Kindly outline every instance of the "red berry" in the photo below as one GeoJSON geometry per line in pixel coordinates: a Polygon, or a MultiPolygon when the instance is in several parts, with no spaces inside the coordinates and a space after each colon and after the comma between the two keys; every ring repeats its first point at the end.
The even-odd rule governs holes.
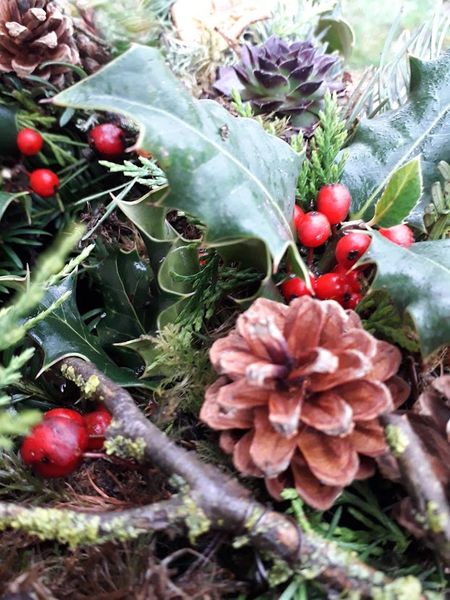
{"type": "Polygon", "coordinates": [[[104,123],[93,128],[89,134],[89,141],[93,148],[101,155],[108,158],[116,158],[122,155],[125,151],[124,132],[120,127],[112,123],[104,123]]]}
{"type": "Polygon", "coordinates": [[[282,294],[286,301],[290,302],[294,298],[308,295],[311,296],[311,292],[308,288],[305,282],[299,277],[291,277],[283,282],[281,286],[281,290],[282,294]]]}
{"type": "Polygon", "coordinates": [[[108,411],[101,409],[88,414],[84,418],[89,438],[88,445],[88,450],[102,450],[105,439],[105,433],[112,420],[111,414],[108,411]]]}
{"type": "Polygon", "coordinates": [[[351,203],[351,196],[349,190],[342,184],[336,183],[323,186],[320,190],[317,197],[317,210],[326,216],[330,224],[337,224],[344,220],[349,211],[351,203]]]}
{"type": "Polygon", "coordinates": [[[74,421],[65,417],[55,417],[47,419],[33,427],[29,435],[24,439],[21,449],[21,454],[25,464],[30,465],[41,477],[52,478],[67,476],[77,468],[82,459],[82,455],[87,447],[88,439],[86,428],[74,421]]]}
{"type": "Polygon", "coordinates": [[[43,146],[43,139],[40,133],[30,128],[26,128],[19,131],[16,140],[18,148],[23,155],[28,156],[32,156],[38,154],[41,150],[43,146]]]}
{"type": "Polygon", "coordinates": [[[330,224],[325,216],[318,212],[313,211],[305,214],[297,229],[299,240],[305,247],[312,248],[318,247],[324,244],[331,234],[330,224]]]}
{"type": "Polygon", "coordinates": [[[50,418],[57,417],[66,418],[71,420],[85,427],[84,417],[78,412],[72,409],[62,408],[56,408],[48,411],[44,414],[43,419],[46,420],[50,418]]]}
{"type": "Polygon", "coordinates": [[[315,289],[316,295],[319,299],[324,300],[333,299],[341,302],[346,294],[348,293],[349,289],[344,276],[337,273],[327,273],[317,278],[315,285],[315,289]]]}
{"type": "Polygon", "coordinates": [[[359,303],[362,299],[362,298],[361,294],[357,293],[351,293],[347,299],[346,297],[343,303],[344,308],[348,309],[352,309],[354,310],[359,303]]]}
{"type": "Polygon", "coordinates": [[[305,215],[304,211],[302,209],[297,203],[294,207],[294,226],[297,231],[299,229],[298,228],[305,215]]]}
{"type": "Polygon", "coordinates": [[[361,293],[361,283],[362,273],[357,269],[353,270],[348,272],[345,277],[346,281],[353,293],[361,293]]]}
{"type": "Polygon", "coordinates": [[[56,190],[60,183],[58,176],[54,172],[49,169],[37,169],[30,174],[29,181],[31,189],[37,194],[44,198],[53,196],[55,194],[56,190]]]}
{"type": "Polygon", "coordinates": [[[370,236],[362,233],[348,233],[339,240],[336,246],[335,254],[337,262],[348,269],[359,260],[359,259],[367,250],[371,242],[370,236]]]}
{"type": "Polygon", "coordinates": [[[405,248],[409,247],[413,244],[414,240],[414,236],[412,230],[408,226],[404,224],[400,224],[386,229],[382,228],[379,229],[380,234],[395,244],[405,248]]]}

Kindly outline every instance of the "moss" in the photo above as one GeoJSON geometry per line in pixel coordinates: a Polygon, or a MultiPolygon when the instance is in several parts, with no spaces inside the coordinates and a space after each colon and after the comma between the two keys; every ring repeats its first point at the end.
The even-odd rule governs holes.
{"type": "Polygon", "coordinates": [[[117,436],[107,439],[104,445],[106,454],[111,455],[115,455],[125,459],[130,458],[134,459],[138,462],[143,462],[145,455],[146,444],[144,439],[139,437],[133,440],[121,435],[117,435],[117,436]]]}
{"type": "Polygon", "coordinates": [[[408,438],[398,426],[388,425],[385,430],[387,440],[390,447],[395,457],[402,455],[405,451],[409,444],[408,438]]]}
{"type": "Polygon", "coordinates": [[[433,501],[428,502],[426,511],[427,517],[427,523],[429,527],[432,532],[437,534],[443,532],[447,524],[447,516],[440,513],[438,505],[433,501]]]}
{"type": "Polygon", "coordinates": [[[420,600],[423,596],[421,583],[418,579],[412,576],[408,576],[406,577],[398,578],[382,588],[372,590],[372,598],[375,600],[420,600]]]}

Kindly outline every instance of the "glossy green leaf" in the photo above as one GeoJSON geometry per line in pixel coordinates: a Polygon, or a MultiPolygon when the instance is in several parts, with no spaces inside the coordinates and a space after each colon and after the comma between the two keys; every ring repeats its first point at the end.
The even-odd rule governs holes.
{"type": "Polygon", "coordinates": [[[450,51],[432,61],[422,61],[414,57],[410,57],[411,77],[409,97],[405,105],[394,111],[388,111],[371,119],[364,119],[359,126],[347,149],[348,157],[345,167],[342,182],[350,189],[352,196],[351,214],[353,218],[363,218],[367,221],[373,217],[376,200],[394,171],[399,167],[420,154],[422,158],[422,168],[424,184],[424,193],[421,200],[412,211],[408,219],[411,224],[423,228],[423,211],[430,201],[432,184],[439,179],[438,164],[441,160],[450,161],[450,145],[448,141],[448,132],[450,128],[450,51]]]}
{"type": "Polygon", "coordinates": [[[411,317],[418,332],[422,353],[426,356],[442,346],[450,343],[450,240],[417,243],[408,249],[395,245],[379,234],[375,232],[366,258],[377,265],[377,274],[372,286],[375,290],[380,289],[388,292],[396,306],[402,313],[407,312],[411,317]]]}
{"type": "Polygon", "coordinates": [[[42,347],[44,358],[40,374],[56,363],[70,356],[76,356],[92,362],[106,375],[122,387],[143,386],[148,385],[141,381],[132,373],[118,367],[101,348],[100,340],[90,333],[86,327],[81,317],[76,304],[74,289],[76,279],[76,275],[72,275],[64,280],[59,284],[50,288],[38,308],[38,313],[48,308],[65,293],[72,292],[70,297],[59,307],[38,323],[30,332],[31,337],[42,347]]]}
{"type": "Polygon", "coordinates": [[[7,156],[12,154],[14,155],[18,154],[18,151],[16,141],[18,129],[16,118],[17,118],[17,110],[11,106],[0,105],[0,155],[7,156]]]}
{"type": "Polygon", "coordinates": [[[375,214],[372,223],[377,224],[382,227],[390,227],[402,223],[409,215],[419,201],[422,193],[422,177],[419,155],[395,171],[390,178],[382,194],[375,207],[375,214]]]}
{"type": "Polygon", "coordinates": [[[103,345],[121,342],[132,339],[147,332],[150,321],[150,284],[153,278],[153,274],[149,264],[141,259],[135,250],[128,252],[118,250],[111,254],[92,271],[94,278],[98,283],[103,297],[103,303],[105,315],[96,328],[97,333],[103,345]]]}
{"type": "Polygon", "coordinates": [[[293,210],[296,184],[301,158],[286,143],[268,134],[254,120],[235,118],[218,103],[208,100],[193,100],[171,73],[157,49],[135,45],[100,71],[59,94],[53,99],[56,104],[86,110],[102,110],[124,114],[140,126],[140,133],[137,145],[152,153],[158,160],[168,179],[169,192],[158,201],[160,205],[179,209],[197,218],[206,225],[205,242],[212,245],[224,245],[242,239],[255,238],[265,240],[276,268],[288,248],[292,248],[298,265],[304,268],[296,249],[289,223],[293,210]]]}

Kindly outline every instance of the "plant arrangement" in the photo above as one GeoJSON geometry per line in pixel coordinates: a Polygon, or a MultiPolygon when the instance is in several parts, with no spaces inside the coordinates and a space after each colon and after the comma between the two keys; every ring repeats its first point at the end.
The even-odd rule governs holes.
{"type": "Polygon", "coordinates": [[[5,598],[22,597],[212,598],[311,599],[340,597],[409,600],[446,598],[450,563],[450,346],[449,53],[445,48],[449,20],[444,8],[408,38],[401,37],[401,53],[388,59],[399,22],[393,25],[380,65],[353,79],[346,65],[355,39],[336,3],[280,2],[275,7],[240,1],[208,2],[189,8],[184,1],[125,0],[122,8],[100,0],[5,2],[0,11],[0,154],[2,163],[0,201],[0,346],[2,353],[0,427],[0,591],[5,598]]]}

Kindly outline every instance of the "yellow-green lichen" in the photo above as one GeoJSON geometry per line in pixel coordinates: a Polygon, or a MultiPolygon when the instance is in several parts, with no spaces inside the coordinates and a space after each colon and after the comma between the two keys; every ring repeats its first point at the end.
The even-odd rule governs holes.
{"type": "Polygon", "coordinates": [[[385,430],[387,440],[393,454],[398,457],[402,455],[405,451],[409,444],[409,440],[402,430],[398,426],[392,425],[388,425],[385,430]]]}
{"type": "Polygon", "coordinates": [[[211,521],[200,507],[195,502],[187,493],[183,498],[183,503],[179,510],[184,517],[186,525],[189,531],[189,539],[192,544],[195,544],[197,538],[203,534],[208,532],[211,526],[211,521]]]}
{"type": "Polygon", "coordinates": [[[107,523],[102,524],[102,535],[100,541],[106,541],[110,540],[123,541],[136,538],[136,537],[148,530],[139,529],[128,524],[126,517],[114,517],[107,523]]]}
{"type": "Polygon", "coordinates": [[[432,532],[437,534],[443,532],[447,524],[447,515],[441,513],[438,505],[434,502],[430,501],[427,505],[427,511],[426,509],[427,517],[427,522],[428,526],[432,532]]]}
{"type": "Polygon", "coordinates": [[[88,516],[72,511],[61,510],[49,508],[34,508],[32,509],[27,509],[19,513],[11,520],[9,524],[12,528],[24,530],[42,540],[56,540],[62,543],[66,543],[73,548],[81,544],[90,544],[98,542],[98,535],[100,523],[100,517],[93,515],[88,516]]]}
{"type": "Polygon", "coordinates": [[[97,389],[100,384],[100,381],[97,375],[91,375],[84,385],[82,389],[84,396],[89,399],[95,396],[97,389]]]}
{"type": "Polygon", "coordinates": [[[372,598],[375,600],[420,600],[423,596],[422,587],[420,581],[416,578],[412,576],[399,578],[386,585],[382,588],[372,590],[372,598]]]}
{"type": "Polygon", "coordinates": [[[91,375],[86,382],[81,375],[77,374],[74,368],[65,364],[61,365],[61,372],[65,378],[74,383],[81,390],[83,394],[87,399],[91,398],[95,396],[99,385],[100,385],[100,381],[97,375],[91,375]]]}
{"type": "Polygon", "coordinates": [[[134,459],[138,462],[143,462],[145,455],[146,444],[144,439],[139,437],[133,440],[122,435],[118,435],[114,437],[107,439],[104,444],[106,454],[113,455],[126,459],[130,458],[134,459]]]}

